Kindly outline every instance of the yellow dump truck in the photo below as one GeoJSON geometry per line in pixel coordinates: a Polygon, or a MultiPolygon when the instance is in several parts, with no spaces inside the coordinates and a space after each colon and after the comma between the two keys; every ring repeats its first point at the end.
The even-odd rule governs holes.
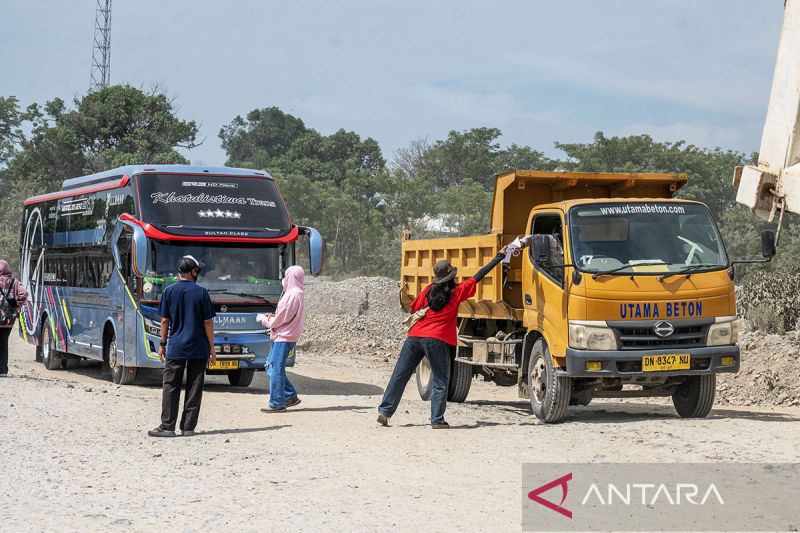
{"type": "MultiPolygon", "coordinates": [[[[520,397],[529,397],[533,413],[544,422],[557,422],[564,417],[569,405],[587,405],[592,398],[670,396],[681,417],[705,417],[714,403],[717,372],[738,372],[740,356],[736,342],[739,328],[733,280],[733,266],[709,209],[702,203],[671,198],[687,181],[686,174],[654,174],[511,171],[496,176],[489,234],[475,236],[402,241],[401,300],[413,299],[431,280],[433,263],[445,258],[458,268],[459,280],[473,275],[506,244],[525,235],[529,244],[504,269],[496,268],[478,285],[476,295],[459,308],[458,342],[451,371],[448,401],[464,402],[474,376],[503,386],[517,386],[520,397]]],[[[423,400],[428,398],[430,370],[424,359],[417,371],[417,384],[423,400]]],[[[765,262],[775,254],[774,234],[762,233],[762,259],[738,262],[765,262]]]]}

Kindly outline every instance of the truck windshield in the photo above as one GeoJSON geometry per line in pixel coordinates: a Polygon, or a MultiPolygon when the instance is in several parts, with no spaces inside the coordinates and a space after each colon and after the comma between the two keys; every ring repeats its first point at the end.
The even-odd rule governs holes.
{"type": "Polygon", "coordinates": [[[624,203],[594,204],[574,207],[570,212],[570,237],[573,261],[582,270],[592,272],[606,272],[612,270],[619,275],[629,275],[633,273],[661,274],[681,271],[690,266],[692,272],[724,268],[728,263],[722,240],[709,211],[704,205],[689,203],[628,202],[624,203]]]}
{"type": "Polygon", "coordinates": [[[285,261],[285,256],[289,251],[286,245],[250,246],[223,244],[168,244],[151,240],[147,272],[143,278],[142,301],[157,302],[166,287],[178,281],[177,262],[182,256],[191,255],[203,264],[198,283],[210,290],[212,300],[216,303],[224,302],[256,305],[264,303],[264,299],[274,303],[280,296],[282,289],[281,279],[285,261]]]}

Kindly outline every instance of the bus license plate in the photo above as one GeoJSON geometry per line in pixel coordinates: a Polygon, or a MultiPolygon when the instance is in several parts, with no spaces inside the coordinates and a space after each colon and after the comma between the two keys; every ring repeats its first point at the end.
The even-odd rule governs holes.
{"type": "Polygon", "coordinates": [[[642,361],[642,368],[644,372],[659,371],[682,370],[686,370],[690,369],[690,354],[668,354],[666,355],[657,355],[643,356],[642,361]]]}
{"type": "Polygon", "coordinates": [[[218,359],[213,363],[209,363],[208,368],[210,370],[233,370],[238,369],[239,365],[239,360],[222,360],[218,359]]]}

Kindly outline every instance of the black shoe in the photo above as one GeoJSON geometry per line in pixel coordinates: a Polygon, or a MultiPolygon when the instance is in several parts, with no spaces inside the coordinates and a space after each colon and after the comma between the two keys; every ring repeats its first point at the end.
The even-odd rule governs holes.
{"type": "Polygon", "coordinates": [[[379,414],[377,421],[381,426],[388,427],[389,425],[389,417],[383,414],[379,414]]]}
{"type": "Polygon", "coordinates": [[[262,413],[283,413],[287,411],[286,407],[271,408],[267,407],[269,408],[262,408],[260,409],[262,413]]]}
{"type": "Polygon", "coordinates": [[[152,430],[148,431],[148,435],[152,437],[175,437],[176,435],[174,430],[163,429],[160,426],[152,430]]]}
{"type": "Polygon", "coordinates": [[[432,429],[449,429],[450,425],[446,422],[442,422],[440,423],[432,423],[431,425],[432,429]]]}
{"type": "Polygon", "coordinates": [[[191,437],[195,435],[195,431],[191,430],[181,430],[181,436],[184,437],[191,437]]]}
{"type": "Polygon", "coordinates": [[[301,403],[301,400],[296,396],[294,397],[286,400],[285,407],[289,408],[297,405],[301,403]]]}

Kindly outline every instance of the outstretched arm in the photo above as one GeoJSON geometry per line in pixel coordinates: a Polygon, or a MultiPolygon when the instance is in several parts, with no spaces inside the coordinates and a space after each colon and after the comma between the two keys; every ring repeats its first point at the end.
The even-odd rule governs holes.
{"type": "Polygon", "coordinates": [[[494,258],[488,263],[479,270],[473,277],[478,283],[495,268],[502,260],[505,257],[506,253],[507,246],[504,246],[494,258]]]}

